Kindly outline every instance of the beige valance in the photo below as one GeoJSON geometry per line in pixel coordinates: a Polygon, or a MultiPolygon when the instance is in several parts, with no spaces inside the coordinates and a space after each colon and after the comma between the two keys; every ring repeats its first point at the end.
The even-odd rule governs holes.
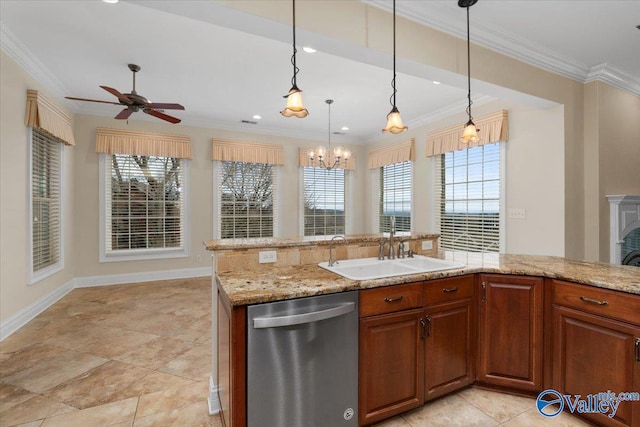
{"type": "MultiPolygon", "coordinates": [[[[318,160],[316,159],[313,165],[308,155],[310,148],[302,148],[302,146],[299,150],[299,167],[309,167],[318,166],[318,160]]],[[[343,161],[337,168],[349,170],[356,170],[356,164],[355,157],[352,152],[350,159],[348,159],[346,168],[343,161]]],[[[324,160],[327,165],[333,165],[335,158],[333,152],[328,152],[324,160]]]]}
{"type": "Polygon", "coordinates": [[[459,141],[465,124],[456,125],[428,134],[427,138],[426,157],[429,157],[445,153],[476,146],[502,141],[507,141],[508,137],[508,116],[506,110],[501,110],[492,114],[475,119],[474,122],[479,131],[480,142],[466,144],[459,141]]]}
{"type": "Polygon", "coordinates": [[[65,145],[75,146],[75,140],[71,123],[71,116],[62,108],[58,106],[52,101],[44,95],[35,90],[28,89],[27,92],[27,107],[25,119],[25,125],[38,128],[46,132],[65,145]]]}
{"type": "Polygon", "coordinates": [[[223,161],[231,161],[268,164],[277,165],[284,165],[284,149],[282,145],[276,145],[248,142],[219,139],[212,139],[212,160],[223,161]]]}
{"type": "Polygon", "coordinates": [[[129,154],[136,155],[169,157],[191,159],[190,137],[183,135],[164,134],[120,129],[105,128],[97,127],[96,144],[96,152],[110,154],[129,154]]]}
{"type": "Polygon", "coordinates": [[[392,164],[407,161],[415,161],[415,150],[414,148],[415,142],[413,138],[401,143],[385,147],[369,152],[369,169],[373,169],[392,164]]]}

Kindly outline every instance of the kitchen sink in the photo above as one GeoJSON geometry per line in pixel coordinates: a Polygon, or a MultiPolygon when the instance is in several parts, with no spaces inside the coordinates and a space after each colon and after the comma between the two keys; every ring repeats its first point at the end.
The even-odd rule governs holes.
{"type": "Polygon", "coordinates": [[[416,274],[453,269],[460,269],[466,267],[462,263],[444,260],[417,255],[412,258],[408,258],[389,260],[380,260],[376,258],[365,258],[344,260],[340,260],[330,267],[327,262],[320,262],[318,266],[352,280],[370,280],[396,276],[416,274]]]}

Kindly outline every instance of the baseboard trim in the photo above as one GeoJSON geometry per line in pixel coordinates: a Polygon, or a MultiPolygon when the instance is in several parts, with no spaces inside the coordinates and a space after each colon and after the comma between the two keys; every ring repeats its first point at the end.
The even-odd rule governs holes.
{"type": "Polygon", "coordinates": [[[219,398],[219,388],[215,385],[211,376],[209,378],[209,389],[208,404],[209,414],[214,415],[220,413],[221,408],[219,398]]]}
{"type": "Polygon", "coordinates": [[[212,273],[212,267],[204,267],[199,268],[172,270],[154,271],[119,274],[95,276],[76,277],[76,288],[124,284],[137,283],[152,281],[210,276],[212,273]]]}
{"type": "Polygon", "coordinates": [[[2,341],[6,338],[14,333],[52,305],[70,292],[76,287],[75,285],[76,279],[71,279],[56,290],[50,294],[30,305],[0,324],[0,341],[2,341]]]}

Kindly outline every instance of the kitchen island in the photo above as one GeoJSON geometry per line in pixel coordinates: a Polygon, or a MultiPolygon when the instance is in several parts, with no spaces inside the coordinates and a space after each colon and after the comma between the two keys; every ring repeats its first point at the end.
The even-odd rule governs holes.
{"type": "MultiPolygon", "coordinates": [[[[418,406],[424,402],[474,383],[508,392],[533,395],[551,387],[571,395],[588,388],[593,392],[612,390],[632,391],[640,389],[640,361],[637,356],[640,344],[640,272],[637,268],[551,257],[502,254],[483,254],[437,251],[437,236],[418,233],[405,237],[418,254],[423,247],[432,248],[423,254],[464,263],[466,268],[361,281],[350,280],[318,267],[317,263],[328,259],[328,240],[282,239],[237,242],[221,241],[206,242],[207,248],[213,251],[217,293],[217,345],[220,399],[225,425],[246,426],[246,342],[248,305],[350,291],[360,291],[360,394],[359,415],[360,425],[370,424],[418,406]],[[386,395],[375,387],[380,377],[372,377],[373,370],[398,356],[377,346],[387,338],[379,332],[397,327],[394,333],[416,334],[415,340],[407,340],[403,354],[411,356],[402,371],[389,374],[413,385],[400,396],[386,395]],[[275,264],[258,264],[259,252],[275,250],[279,261],[275,264]],[[406,295],[400,304],[390,309],[375,300],[397,299],[399,290],[406,295]],[[448,359],[460,362],[446,374],[432,368],[448,359]],[[509,348],[519,358],[512,360],[507,352],[497,352],[496,348],[509,348]],[[590,363],[578,362],[585,354],[591,359],[590,363]],[[597,372],[581,372],[586,365],[597,372]],[[579,378],[591,378],[589,384],[579,378]],[[607,369],[597,367],[608,364],[607,369]]],[[[335,245],[337,259],[375,256],[380,235],[347,236],[348,244],[335,245]]],[[[640,403],[624,402],[614,418],[588,413],[592,422],[614,426],[635,425],[640,419],[640,403]]]]}

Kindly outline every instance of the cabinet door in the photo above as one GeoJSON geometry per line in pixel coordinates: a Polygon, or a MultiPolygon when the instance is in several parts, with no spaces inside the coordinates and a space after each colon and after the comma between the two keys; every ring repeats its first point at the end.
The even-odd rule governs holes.
{"type": "Polygon", "coordinates": [[[467,298],[460,301],[432,306],[426,308],[425,371],[425,401],[427,401],[456,390],[472,383],[473,379],[472,360],[472,306],[472,298],[467,298]]]}
{"type": "Polygon", "coordinates": [[[505,275],[480,275],[478,348],[478,378],[480,382],[523,390],[540,391],[542,387],[543,337],[543,279],[539,278],[517,277],[505,275]]]}
{"type": "MultiPolygon", "coordinates": [[[[584,398],[590,394],[595,395],[601,392],[636,392],[640,390],[640,364],[636,340],[640,335],[640,327],[560,306],[553,306],[554,327],[553,354],[553,388],[563,394],[580,395],[584,398]]],[[[604,414],[585,415],[598,425],[619,427],[640,425],[640,401],[633,402],[621,402],[613,419],[604,414]]],[[[565,405],[564,412],[569,411],[565,405]]]]}
{"type": "Polygon", "coordinates": [[[360,319],[359,413],[360,425],[366,425],[423,405],[424,373],[423,339],[425,331],[423,324],[423,309],[415,309],[360,319]]]}

